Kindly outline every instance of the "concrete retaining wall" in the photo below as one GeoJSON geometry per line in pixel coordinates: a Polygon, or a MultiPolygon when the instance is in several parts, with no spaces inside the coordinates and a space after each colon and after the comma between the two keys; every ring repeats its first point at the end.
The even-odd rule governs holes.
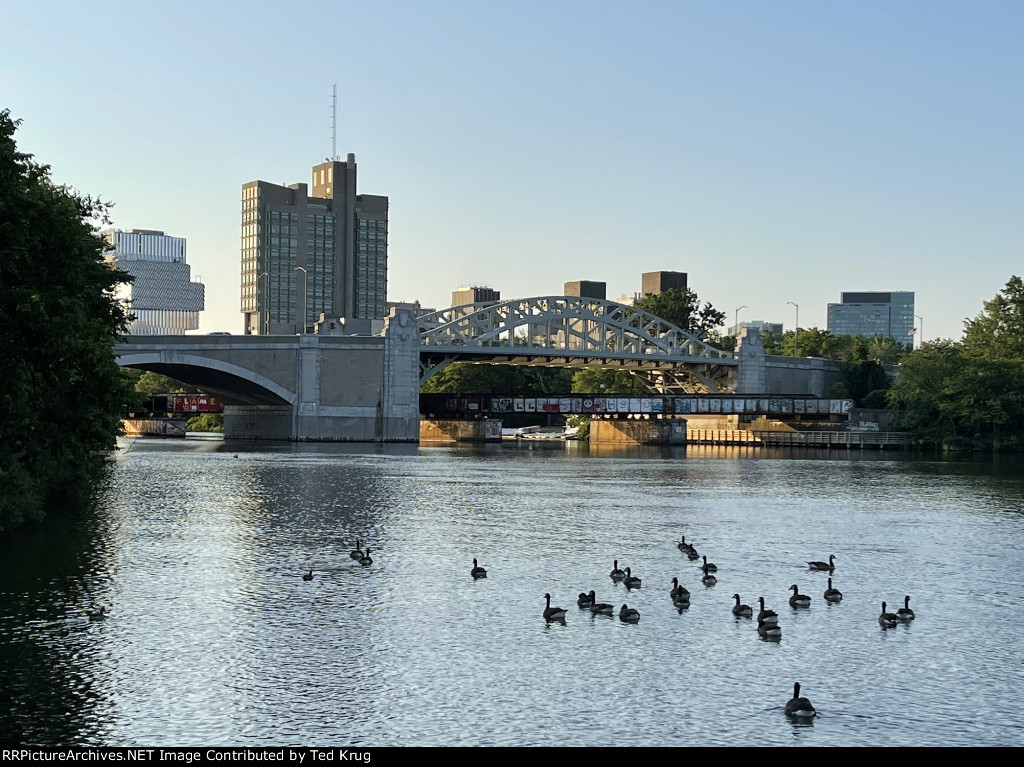
{"type": "Polygon", "coordinates": [[[591,444],[620,445],[685,445],[687,421],[682,419],[642,420],[595,420],[590,423],[589,440],[591,444]]]}
{"type": "Polygon", "coordinates": [[[421,443],[447,444],[463,442],[500,441],[502,421],[495,419],[487,419],[471,421],[459,420],[425,419],[420,422],[420,429],[419,438],[421,443]]]}

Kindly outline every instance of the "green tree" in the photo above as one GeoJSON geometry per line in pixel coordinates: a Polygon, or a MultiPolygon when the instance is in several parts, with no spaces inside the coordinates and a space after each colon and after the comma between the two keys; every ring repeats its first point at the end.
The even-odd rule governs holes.
{"type": "Polygon", "coordinates": [[[725,318],[725,313],[714,308],[710,303],[706,302],[702,305],[696,292],[688,288],[681,291],[672,289],[656,294],[648,294],[635,302],[635,306],[701,338],[705,338],[717,328],[723,325],[725,318]]]}
{"type": "Polygon", "coordinates": [[[40,518],[49,502],[64,496],[87,494],[101,471],[102,453],[114,447],[124,404],[131,395],[128,379],[118,369],[111,346],[125,330],[128,317],[113,295],[114,288],[131,277],[108,267],[103,257],[103,242],[96,232],[96,225],[106,221],[106,203],[52,182],[48,166],[38,164],[30,155],[18,152],[14,136],[19,123],[0,110],[0,328],[0,374],[4,382],[4,395],[0,400],[0,528],[10,527],[27,518],[40,518]]]}
{"type": "Polygon", "coordinates": [[[1024,282],[1019,276],[1012,276],[1004,288],[992,300],[984,302],[984,309],[975,319],[966,321],[963,343],[965,353],[970,357],[993,360],[1006,359],[1024,360],[1024,282]]]}
{"type": "Polygon", "coordinates": [[[200,394],[205,393],[201,388],[187,384],[167,376],[150,371],[144,371],[135,382],[135,390],[150,396],[161,394],[177,393],[190,394],[200,394]]]}
{"type": "Polygon", "coordinates": [[[421,393],[474,394],[503,394],[542,395],[550,393],[568,393],[571,389],[572,371],[557,368],[505,365],[465,363],[452,363],[426,381],[421,388],[421,393]]]}
{"type": "Polygon", "coordinates": [[[584,368],[575,372],[572,379],[572,392],[599,394],[618,394],[641,395],[650,391],[643,381],[625,370],[616,369],[584,368]]]}
{"type": "Polygon", "coordinates": [[[884,365],[896,364],[908,353],[908,346],[885,335],[877,334],[868,341],[867,355],[869,359],[884,365]]]}

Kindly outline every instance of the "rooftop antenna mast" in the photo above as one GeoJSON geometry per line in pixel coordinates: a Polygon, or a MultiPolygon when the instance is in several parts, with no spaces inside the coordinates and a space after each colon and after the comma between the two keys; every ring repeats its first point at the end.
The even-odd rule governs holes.
{"type": "Polygon", "coordinates": [[[336,83],[332,85],[332,153],[331,157],[332,161],[338,161],[338,156],[336,150],[337,124],[337,87],[336,83]]]}

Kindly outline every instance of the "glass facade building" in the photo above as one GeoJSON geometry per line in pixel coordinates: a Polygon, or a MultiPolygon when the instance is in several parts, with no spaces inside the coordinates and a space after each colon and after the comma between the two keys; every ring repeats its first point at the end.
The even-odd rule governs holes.
{"type": "Polygon", "coordinates": [[[102,233],[110,248],[106,257],[113,266],[133,276],[134,282],[118,287],[118,298],[124,301],[133,318],[128,327],[129,335],[179,335],[199,327],[199,312],[204,309],[205,291],[203,283],[191,281],[190,268],[186,262],[186,242],[184,238],[168,236],[162,231],[134,229],[121,230],[111,229],[102,233]]]}
{"type": "Polygon", "coordinates": [[[349,154],[346,162],[328,161],[312,168],[312,196],[306,183],[279,185],[261,181],[248,182],[242,186],[241,309],[245,317],[245,334],[290,334],[311,332],[322,313],[330,317],[364,320],[382,320],[387,312],[387,277],[388,197],[356,194],[356,165],[354,155],[349,154]]]}
{"type": "Polygon", "coordinates": [[[912,345],[914,330],[914,292],[842,292],[841,303],[828,303],[827,328],[829,332],[838,335],[859,335],[870,338],[876,335],[883,335],[906,345],[912,345]]]}

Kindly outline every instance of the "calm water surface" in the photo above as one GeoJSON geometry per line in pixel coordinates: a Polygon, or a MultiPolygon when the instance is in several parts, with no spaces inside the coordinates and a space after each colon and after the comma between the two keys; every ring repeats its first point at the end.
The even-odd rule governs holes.
{"type": "Polygon", "coordinates": [[[0,540],[0,742],[48,745],[1024,745],[1024,463],[897,460],[892,454],[839,454],[841,459],[692,448],[687,452],[588,452],[586,446],[508,445],[474,449],[329,446],[242,446],[191,440],[138,442],[115,459],[109,488],[94,513],[0,540]],[[776,643],[758,639],[755,622],[730,615],[734,592],[754,606],[759,595],[779,614],[784,636],[776,643]],[[576,608],[576,594],[593,589],[601,600],[640,609],[636,626],[576,608]],[[792,724],[781,712],[797,680],[820,714],[811,724],[792,724]],[[675,547],[683,533],[719,567],[717,586],[702,587],[699,568],[675,547]],[[846,597],[836,606],[822,600],[828,574],[807,571],[806,561],[837,556],[834,584],[846,597]],[[894,611],[908,593],[918,618],[885,631],[876,622],[884,599],[894,611]],[[608,578],[614,559],[644,581],[631,593],[608,578]],[[674,575],[691,591],[691,608],[679,613],[667,596],[674,575]],[[544,592],[569,611],[564,624],[543,621],[544,592]],[[348,556],[357,537],[370,547],[373,564],[364,568],[348,556]],[[791,583],[814,600],[806,611],[788,607],[791,583]],[[85,610],[93,603],[110,606],[109,619],[90,623],[85,610]],[[475,556],[490,574],[475,583],[468,574],[475,556]]]}

